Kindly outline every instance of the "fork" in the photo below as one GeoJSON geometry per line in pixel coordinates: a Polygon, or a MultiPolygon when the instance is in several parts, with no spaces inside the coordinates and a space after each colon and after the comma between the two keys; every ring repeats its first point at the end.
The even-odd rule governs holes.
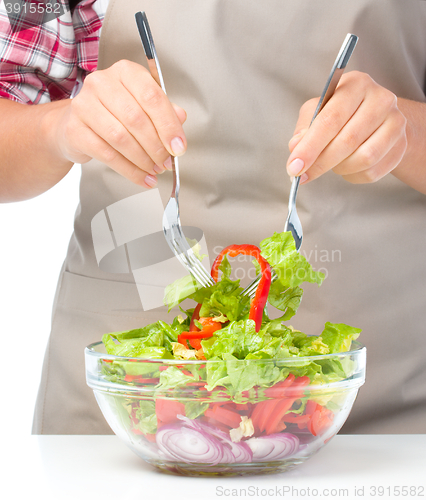
{"type": "MultiPolygon", "coordinates": [[[[173,188],[168,202],[165,208],[163,218],[163,230],[167,243],[180,262],[193,277],[196,281],[204,287],[207,287],[215,283],[213,279],[198,259],[185,238],[180,221],[178,197],[180,186],[178,159],[172,156],[173,188]]],[[[149,70],[154,79],[166,94],[164,82],[148,20],[145,12],[138,12],[135,16],[138,29],[148,63],[149,70]]]]}
{"type": "MultiPolygon", "coordinates": [[[[311,126],[316,117],[332,96],[352,54],[358,41],[358,36],[351,34],[347,34],[338,54],[331,71],[310,124],[311,126]]],[[[302,242],[303,236],[302,226],[296,208],[296,199],[301,177],[294,177],[292,183],[289,197],[288,214],[285,225],[284,231],[291,231],[295,242],[296,251],[299,251],[302,242]]],[[[257,276],[241,293],[241,295],[248,296],[253,299],[261,276],[257,276]]],[[[278,277],[273,269],[272,272],[272,280],[275,281],[278,277]]]]}

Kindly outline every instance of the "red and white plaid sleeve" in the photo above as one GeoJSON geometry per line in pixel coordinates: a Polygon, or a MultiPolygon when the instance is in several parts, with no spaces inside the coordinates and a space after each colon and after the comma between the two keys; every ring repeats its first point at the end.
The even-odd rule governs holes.
{"type": "Polygon", "coordinates": [[[6,12],[4,1],[0,7],[0,97],[24,103],[35,104],[69,98],[76,91],[86,75],[97,68],[100,31],[109,0],[82,0],[75,9],[72,15],[69,10],[59,17],[41,25],[29,25],[28,29],[13,30],[6,12]]]}

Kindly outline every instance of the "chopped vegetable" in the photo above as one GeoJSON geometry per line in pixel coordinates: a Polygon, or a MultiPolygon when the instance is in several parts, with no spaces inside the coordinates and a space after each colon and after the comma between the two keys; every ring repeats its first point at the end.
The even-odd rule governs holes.
{"type": "Polygon", "coordinates": [[[282,460],[282,459],[292,455],[299,449],[299,439],[294,435],[290,433],[280,433],[267,436],[263,436],[256,438],[251,438],[244,442],[251,448],[253,455],[253,461],[258,462],[282,460]]]}
{"type": "Polygon", "coordinates": [[[178,305],[186,298],[194,299],[195,309],[183,310],[170,324],[160,321],[138,329],[104,335],[102,339],[108,354],[119,358],[100,360],[104,377],[108,380],[124,384],[129,391],[129,397],[124,397],[118,409],[130,432],[147,441],[153,455],[160,453],[163,459],[191,463],[220,464],[275,461],[293,456],[317,436],[328,440],[337,424],[333,426],[335,411],[345,404],[344,398],[335,397],[326,387],[350,376],[353,367],[347,358],[343,363],[338,354],[349,349],[362,330],[340,323],[326,323],[321,334],[309,336],[285,323],[296,313],[303,295],[301,282],[322,283],[324,276],[313,270],[305,258],[296,251],[291,233],[276,233],[260,243],[260,248],[254,245],[232,245],[225,248],[216,258],[211,271],[215,284],[207,288],[192,286],[191,279],[179,280],[166,288],[170,306],[178,305]],[[239,280],[232,280],[228,256],[234,257],[240,254],[254,256],[254,266],[262,275],[254,299],[242,295],[239,280]],[[132,385],[142,385],[155,396],[135,401],[131,393],[132,385]],[[283,314],[271,321],[265,308],[267,302],[283,314]],[[147,360],[173,360],[169,363],[135,363],[136,358],[147,360]],[[271,267],[278,277],[271,285],[271,267]],[[303,434],[303,445],[299,446],[298,432],[303,434]]]}
{"type": "Polygon", "coordinates": [[[242,416],[241,421],[239,427],[230,430],[230,437],[233,442],[240,442],[243,437],[251,437],[254,433],[254,429],[253,424],[251,419],[246,416],[242,416]]]}
{"type": "Polygon", "coordinates": [[[271,271],[269,263],[261,256],[259,248],[254,245],[230,245],[221,252],[216,259],[212,267],[211,274],[213,279],[217,282],[218,278],[219,267],[225,254],[227,254],[232,257],[235,257],[241,254],[253,256],[259,264],[262,275],[256,290],[255,296],[252,300],[249,315],[249,319],[254,320],[256,327],[256,331],[259,331],[261,327],[263,315],[263,311],[267,301],[271,282],[271,271]]]}

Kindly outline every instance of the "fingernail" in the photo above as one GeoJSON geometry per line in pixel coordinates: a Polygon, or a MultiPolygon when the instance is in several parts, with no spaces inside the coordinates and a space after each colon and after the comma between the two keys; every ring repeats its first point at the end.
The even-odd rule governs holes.
{"type": "Polygon", "coordinates": [[[154,165],[154,170],[157,174],[161,174],[165,171],[163,167],[156,165],[154,165]]]}
{"type": "Polygon", "coordinates": [[[171,142],[171,148],[174,155],[175,156],[179,156],[183,154],[185,150],[184,144],[181,138],[179,137],[175,137],[171,142]]]}
{"type": "Polygon", "coordinates": [[[164,162],[163,166],[168,170],[172,170],[172,160],[170,156],[169,156],[167,160],[164,162]]]}
{"type": "Polygon", "coordinates": [[[153,187],[157,184],[157,180],[154,176],[148,175],[145,178],[145,182],[149,187],[153,187]]]}
{"type": "Polygon", "coordinates": [[[308,175],[305,173],[301,175],[300,178],[300,184],[301,184],[305,183],[308,179],[308,175]]]}
{"type": "Polygon", "coordinates": [[[291,162],[287,168],[289,175],[296,176],[302,171],[304,167],[304,163],[302,159],[297,158],[291,162]]]}

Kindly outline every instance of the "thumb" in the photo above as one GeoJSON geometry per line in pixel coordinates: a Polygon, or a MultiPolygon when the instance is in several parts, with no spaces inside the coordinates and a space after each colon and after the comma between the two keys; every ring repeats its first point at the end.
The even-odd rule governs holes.
{"type": "Polygon", "coordinates": [[[301,140],[308,129],[312,120],[314,113],[319,101],[319,97],[308,100],[304,103],[300,109],[298,118],[293,135],[289,142],[289,148],[291,152],[301,140]]]}

